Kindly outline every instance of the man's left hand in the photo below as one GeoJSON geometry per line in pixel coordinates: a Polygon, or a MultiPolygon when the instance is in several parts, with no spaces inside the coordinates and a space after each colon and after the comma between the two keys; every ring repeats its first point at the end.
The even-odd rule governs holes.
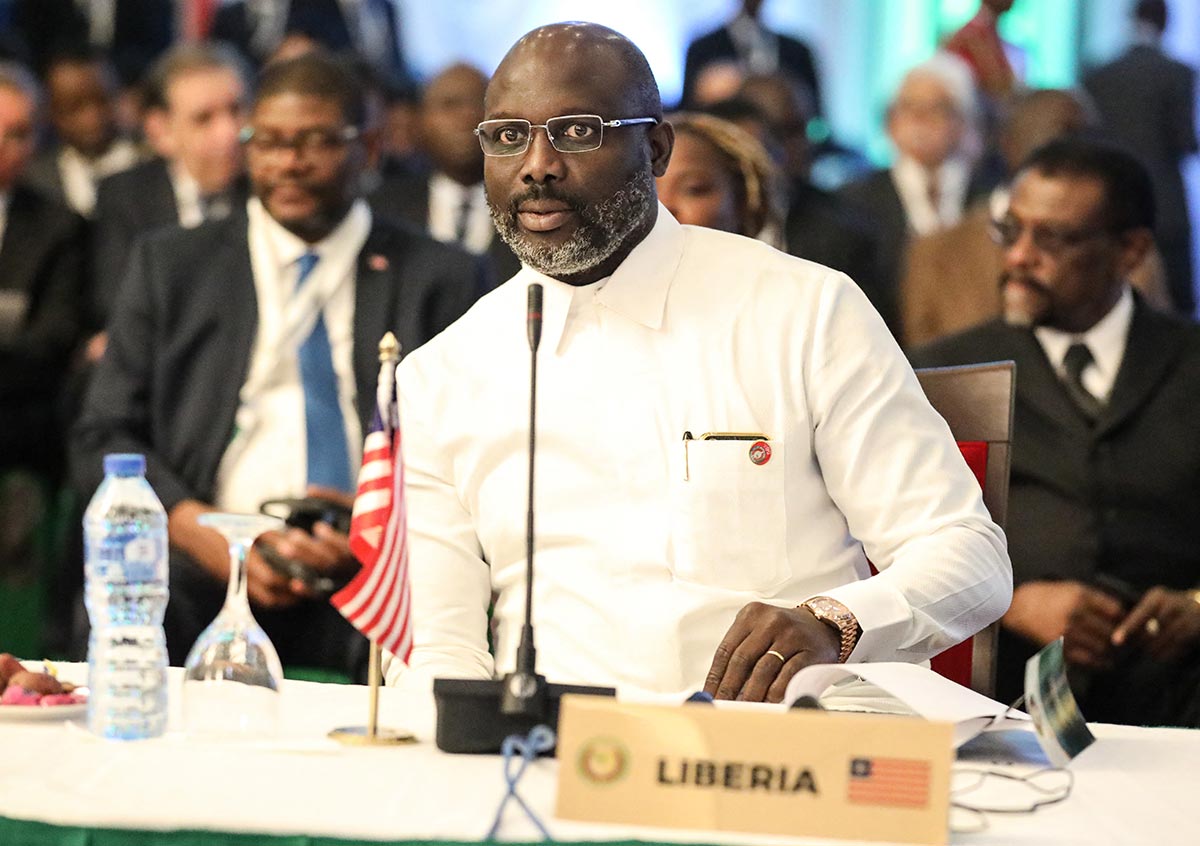
{"type": "Polygon", "coordinates": [[[820,621],[805,608],[783,608],[753,601],[740,611],[716,651],[704,688],[706,692],[718,699],[781,702],[790,679],[801,669],[812,664],[837,662],[840,651],[840,637],[833,627],[820,621]]]}

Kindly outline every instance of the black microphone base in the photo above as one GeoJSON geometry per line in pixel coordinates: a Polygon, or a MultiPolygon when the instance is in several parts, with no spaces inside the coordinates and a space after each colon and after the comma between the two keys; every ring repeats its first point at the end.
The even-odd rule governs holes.
{"type": "Polygon", "coordinates": [[[512,734],[526,735],[535,725],[545,724],[557,731],[560,702],[562,694],[577,694],[615,697],[616,688],[548,683],[546,694],[546,712],[543,719],[535,715],[508,715],[501,713],[501,702],[504,692],[504,680],[438,678],[434,680],[433,689],[437,709],[436,744],[441,751],[464,754],[496,754],[500,752],[503,739],[512,734]]]}

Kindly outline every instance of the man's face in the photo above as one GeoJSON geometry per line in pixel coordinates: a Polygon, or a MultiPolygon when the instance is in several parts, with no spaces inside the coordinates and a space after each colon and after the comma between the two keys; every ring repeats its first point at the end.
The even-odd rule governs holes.
{"type": "Polygon", "coordinates": [[[241,170],[242,158],[238,135],[244,120],[244,89],[238,76],[232,69],[214,68],[188,72],[174,79],[167,88],[166,140],[170,155],[177,162],[199,183],[202,192],[206,194],[217,193],[227,190],[241,170]]]}
{"type": "Polygon", "coordinates": [[[8,191],[23,173],[32,155],[34,148],[33,105],[27,96],[16,90],[0,86],[0,191],[8,191]]]}
{"type": "MultiPolygon", "coordinates": [[[[585,284],[610,273],[653,224],[656,197],[653,177],[665,172],[673,137],[669,125],[605,128],[601,147],[585,152],[559,152],[553,148],[544,129],[532,129],[529,148],[521,155],[485,157],[485,183],[488,200],[498,232],[523,262],[549,275],[585,284]]],[[[555,116],[595,114],[606,120],[645,116],[631,113],[628,74],[614,54],[595,46],[591,49],[559,49],[557,44],[542,41],[507,57],[487,90],[486,119],[522,118],[538,125],[555,116]]]]}
{"type": "Polygon", "coordinates": [[[98,157],[107,150],[116,133],[114,94],[111,81],[101,64],[93,62],[59,63],[51,71],[47,79],[50,118],[59,137],[64,143],[88,157],[98,157]]]}
{"type": "Polygon", "coordinates": [[[483,155],[473,131],[483,118],[486,81],[478,72],[466,67],[455,67],[436,77],[426,89],[420,108],[420,132],[423,145],[438,168],[452,177],[473,185],[481,179],[483,174],[483,155]]]}
{"type": "Polygon", "coordinates": [[[888,131],[897,151],[928,168],[935,168],[957,151],[962,142],[965,131],[965,123],[951,95],[940,80],[928,74],[916,74],[907,79],[900,90],[888,116],[888,131]]]}
{"type": "Polygon", "coordinates": [[[348,128],[340,104],[334,100],[300,93],[284,92],[262,99],[255,108],[250,123],[254,135],[247,147],[248,172],[255,193],[271,216],[287,229],[311,243],[328,235],[342,219],[354,199],[354,190],[364,163],[363,143],[357,140],[346,141],[341,134],[348,128]]]}
{"type": "Polygon", "coordinates": [[[1003,223],[1010,245],[1002,248],[1004,268],[1001,284],[1005,318],[1010,324],[1033,326],[1043,325],[1069,332],[1085,332],[1111,308],[1119,292],[1124,273],[1135,263],[1123,238],[1106,227],[1104,185],[1099,179],[1064,175],[1050,176],[1028,169],[1014,182],[1009,211],[1003,223]]]}

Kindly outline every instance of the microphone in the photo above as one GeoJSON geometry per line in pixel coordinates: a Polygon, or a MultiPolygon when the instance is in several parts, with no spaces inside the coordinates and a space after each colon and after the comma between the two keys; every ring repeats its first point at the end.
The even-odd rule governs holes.
{"type": "Polygon", "coordinates": [[[530,387],[526,542],[525,616],[513,671],[500,680],[436,678],[433,687],[437,710],[436,744],[440,750],[455,753],[498,753],[506,736],[513,734],[525,734],[538,724],[546,724],[557,731],[560,698],[564,693],[615,696],[615,688],[547,683],[545,677],[537,673],[532,612],[534,569],[534,474],[536,447],[536,413],[537,357],[542,328],[543,286],[536,282],[529,285],[527,291],[526,330],[530,351],[530,387]]]}
{"type": "Polygon", "coordinates": [[[536,673],[536,653],[532,623],[534,532],[534,474],[536,447],[536,413],[537,353],[541,338],[543,286],[535,282],[528,285],[527,294],[526,328],[530,352],[530,388],[526,541],[525,618],[516,658],[515,670],[505,677],[500,713],[544,719],[546,680],[536,673]]]}

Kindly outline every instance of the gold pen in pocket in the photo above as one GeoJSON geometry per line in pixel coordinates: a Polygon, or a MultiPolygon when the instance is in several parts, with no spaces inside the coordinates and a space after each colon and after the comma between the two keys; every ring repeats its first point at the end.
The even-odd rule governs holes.
{"type": "Polygon", "coordinates": [[[761,433],[739,432],[708,432],[703,434],[698,438],[701,440],[734,440],[757,441],[768,441],[769,439],[766,435],[761,433]]]}
{"type": "Polygon", "coordinates": [[[688,452],[689,442],[694,439],[690,430],[685,430],[683,434],[683,443],[685,467],[684,481],[690,481],[689,458],[688,452]]]}

